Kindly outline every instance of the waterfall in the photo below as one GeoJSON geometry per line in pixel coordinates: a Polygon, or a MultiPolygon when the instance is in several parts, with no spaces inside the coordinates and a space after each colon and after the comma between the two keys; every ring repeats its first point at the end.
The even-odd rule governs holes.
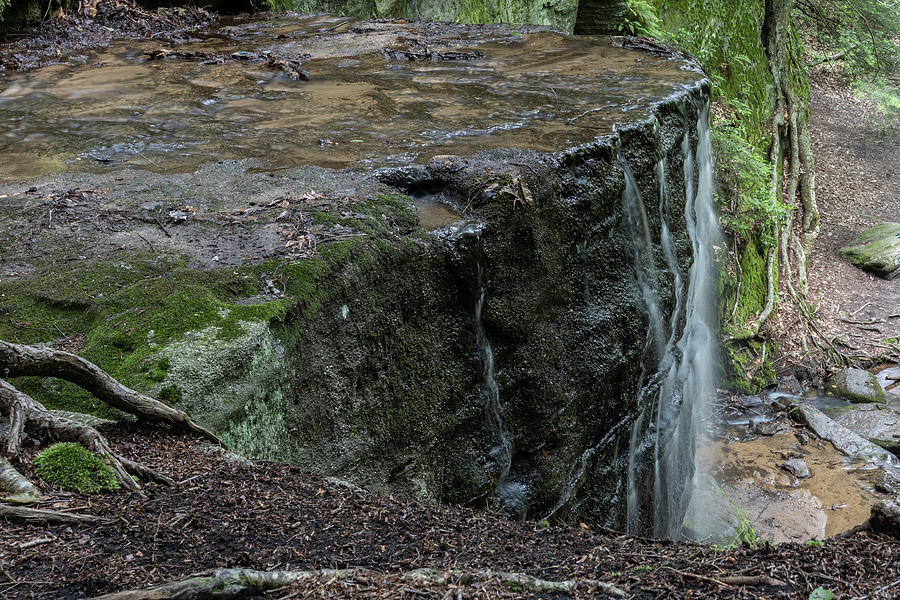
{"type": "Polygon", "coordinates": [[[524,485],[510,479],[513,449],[508,433],[503,408],[500,402],[499,388],[496,381],[493,352],[485,331],[482,317],[485,300],[485,292],[482,280],[482,269],[480,263],[477,267],[477,285],[475,311],[476,344],[479,358],[482,368],[482,379],[479,389],[479,393],[485,415],[485,423],[494,443],[488,455],[498,472],[494,494],[495,498],[494,508],[514,518],[524,519],[526,514],[526,489],[524,485]]]}
{"type": "Polygon", "coordinates": [[[699,111],[697,149],[693,153],[687,126],[682,143],[685,189],[684,217],[693,252],[693,261],[688,274],[686,292],[670,233],[668,189],[665,158],[657,164],[661,224],[660,243],[675,298],[675,304],[667,319],[663,318],[659,295],[653,283],[658,276],[644,203],[631,170],[621,161],[626,181],[623,197],[627,228],[632,237],[635,276],[648,316],[648,336],[644,353],[644,371],[637,400],[640,412],[633,425],[629,453],[627,523],[628,532],[648,534],[658,538],[679,539],[694,487],[696,438],[708,398],[715,392],[715,372],[716,366],[714,248],[721,236],[713,200],[713,168],[707,103],[699,111]]]}

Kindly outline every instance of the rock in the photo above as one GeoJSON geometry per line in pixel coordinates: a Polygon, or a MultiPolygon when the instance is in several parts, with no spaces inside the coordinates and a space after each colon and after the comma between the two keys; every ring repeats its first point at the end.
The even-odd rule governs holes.
{"type": "Polygon", "coordinates": [[[752,432],[764,436],[772,436],[779,432],[790,428],[791,426],[790,422],[785,417],[781,417],[771,420],[765,420],[753,423],[751,429],[752,432]]]}
{"type": "Polygon", "coordinates": [[[900,450],[900,411],[887,406],[868,403],[870,404],[854,404],[844,407],[825,409],[824,412],[837,423],[856,433],[870,441],[890,451],[900,450]]]}
{"type": "Polygon", "coordinates": [[[799,458],[793,458],[784,462],[781,466],[789,472],[799,479],[805,479],[811,477],[811,474],[805,461],[799,458]]]}
{"type": "Polygon", "coordinates": [[[900,538],[900,501],[895,500],[882,500],[874,504],[871,510],[870,523],[872,530],[878,532],[890,535],[896,538],[900,538]]]}
{"type": "Polygon", "coordinates": [[[809,436],[804,433],[800,432],[796,432],[795,435],[800,445],[803,446],[807,445],[809,442],[809,436]]]}
{"type": "Polygon", "coordinates": [[[778,391],[794,395],[801,395],[804,391],[801,382],[792,374],[779,378],[777,387],[778,391]]]}
{"type": "Polygon", "coordinates": [[[881,493],[890,494],[897,494],[897,490],[900,489],[900,472],[896,469],[887,466],[881,468],[876,476],[875,489],[881,493]]]}
{"type": "Polygon", "coordinates": [[[886,394],[874,375],[865,370],[853,368],[846,368],[829,381],[826,387],[826,392],[839,396],[844,397],[856,402],[869,402],[886,403],[886,394]]]}
{"type": "Polygon", "coordinates": [[[683,525],[684,538],[722,546],[732,546],[747,541],[753,541],[756,537],[752,524],[746,514],[735,504],[718,484],[712,476],[701,474],[686,514],[683,525]]]}
{"type": "Polygon", "coordinates": [[[861,233],[854,241],[852,245],[841,249],[840,254],[845,258],[849,259],[854,266],[885,279],[894,279],[900,272],[900,223],[886,222],[875,226],[861,233]]]}
{"type": "Polygon", "coordinates": [[[796,407],[795,415],[801,419],[820,437],[829,441],[841,452],[849,456],[859,458],[866,461],[900,467],[900,460],[891,453],[832,420],[822,412],[808,404],[801,404],[796,407]]]}

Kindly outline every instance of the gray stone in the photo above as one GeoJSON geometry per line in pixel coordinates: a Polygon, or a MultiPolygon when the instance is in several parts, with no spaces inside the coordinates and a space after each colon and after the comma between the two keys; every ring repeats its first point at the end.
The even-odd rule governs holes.
{"type": "Polygon", "coordinates": [[[771,436],[779,432],[790,428],[791,426],[790,422],[785,417],[780,417],[775,419],[755,422],[751,428],[752,432],[760,435],[771,436]]]}
{"type": "Polygon", "coordinates": [[[823,411],[837,423],[882,447],[892,451],[900,449],[900,411],[884,405],[867,403],[865,404],[855,404],[844,407],[827,409],[823,411]]]}
{"type": "Polygon", "coordinates": [[[887,466],[880,468],[876,478],[875,489],[881,493],[890,494],[896,494],[898,489],[900,486],[900,472],[896,469],[887,466]]]}
{"type": "Polygon", "coordinates": [[[801,404],[796,407],[796,415],[800,418],[820,437],[829,441],[841,452],[847,455],[878,464],[886,464],[900,467],[900,462],[895,455],[835,422],[821,411],[808,404],[801,404]]]}
{"type": "Polygon", "coordinates": [[[852,245],[841,249],[839,253],[857,267],[885,279],[894,279],[900,272],[900,223],[886,222],[877,225],[861,233],[854,241],[852,245]]]}
{"type": "Polygon", "coordinates": [[[882,403],[886,402],[886,394],[875,376],[865,370],[854,368],[847,368],[840,372],[827,383],[826,392],[846,398],[856,402],[873,402],[882,403]]]}
{"type": "Polygon", "coordinates": [[[900,501],[895,499],[891,500],[882,500],[874,504],[871,509],[870,524],[874,531],[890,535],[896,538],[900,538],[900,501]]]}
{"type": "Polygon", "coordinates": [[[805,479],[811,477],[811,474],[805,460],[798,458],[793,458],[784,462],[781,466],[786,470],[799,479],[805,479]]]}

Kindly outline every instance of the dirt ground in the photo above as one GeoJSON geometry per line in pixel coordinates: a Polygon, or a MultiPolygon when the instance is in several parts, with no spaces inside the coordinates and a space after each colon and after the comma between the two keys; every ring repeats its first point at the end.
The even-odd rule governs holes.
{"type": "MultiPolygon", "coordinates": [[[[867,533],[819,545],[787,544],[723,551],[698,545],[644,540],[614,532],[510,521],[493,514],[455,507],[428,507],[374,495],[281,465],[237,462],[204,442],[182,435],[118,424],[104,429],[113,447],[127,457],[138,459],[179,482],[175,487],[146,486],[147,499],[123,493],[95,496],[62,493],[38,481],[47,498],[42,507],[113,517],[113,523],[96,526],[36,526],[5,524],[0,533],[0,598],[84,598],[116,590],[142,587],[215,567],[296,570],[355,567],[365,570],[364,578],[312,580],[264,597],[455,597],[459,598],[534,597],[491,582],[451,585],[411,584],[401,573],[416,569],[521,572],[549,580],[593,579],[615,584],[637,598],[805,598],[819,585],[843,597],[889,598],[898,578],[897,541],[867,533]],[[784,589],[731,585],[721,581],[729,576],[766,574],[788,584],[784,589]]],[[[591,597],[587,591],[573,596],[591,597]]]]}
{"type": "MultiPolygon", "coordinates": [[[[885,360],[897,362],[900,351],[895,339],[900,338],[900,278],[887,281],[861,271],[839,256],[839,249],[849,245],[858,234],[875,224],[886,221],[900,221],[900,131],[883,126],[872,102],[856,99],[849,88],[821,79],[812,89],[810,126],[816,165],[817,200],[821,213],[821,231],[810,259],[809,284],[812,298],[818,309],[817,322],[822,332],[842,352],[859,358],[864,367],[885,360]]],[[[799,352],[799,339],[784,339],[785,349],[799,352]]]]}

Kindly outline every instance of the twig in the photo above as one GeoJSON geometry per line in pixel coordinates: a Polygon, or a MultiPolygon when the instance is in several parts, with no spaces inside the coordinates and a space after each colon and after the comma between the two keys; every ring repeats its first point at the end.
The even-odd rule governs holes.
{"type": "Polygon", "coordinates": [[[158,217],[154,217],[157,224],[167,237],[172,237],[171,233],[167,230],[161,221],[158,217]]]}
{"type": "Polygon", "coordinates": [[[790,587],[787,583],[766,575],[758,575],[756,576],[732,576],[723,578],[722,582],[732,585],[739,586],[758,586],[781,587],[790,587]]]}
{"type": "Polygon", "coordinates": [[[55,541],[51,538],[39,538],[37,539],[19,544],[19,548],[22,550],[28,549],[55,541]]]}
{"type": "Polygon", "coordinates": [[[166,169],[151,159],[146,156],[141,152],[138,150],[134,149],[134,152],[138,155],[143,158],[148,162],[160,169],[164,171],[166,171],[166,169]]]}
{"type": "Polygon", "coordinates": [[[851,317],[854,317],[863,310],[867,307],[871,305],[871,302],[867,302],[855,311],[851,313],[850,314],[851,317]]]}

